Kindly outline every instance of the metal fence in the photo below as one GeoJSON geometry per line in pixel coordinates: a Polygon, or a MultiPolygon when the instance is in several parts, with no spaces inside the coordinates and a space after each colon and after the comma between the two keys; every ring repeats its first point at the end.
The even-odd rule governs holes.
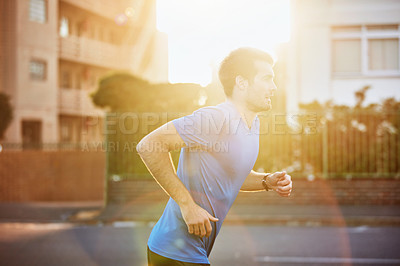
{"type": "MultiPolygon", "coordinates": [[[[391,113],[358,111],[354,110],[330,113],[311,112],[296,114],[281,114],[265,113],[259,115],[261,124],[260,131],[260,149],[259,156],[254,169],[268,172],[285,170],[291,173],[293,177],[354,178],[361,177],[400,178],[400,113],[391,113]]],[[[106,152],[107,176],[108,180],[116,180],[149,177],[147,170],[136,151],[136,145],[141,138],[159,126],[175,118],[185,115],[184,113],[109,113],[106,118],[104,142],[32,144],[23,144],[1,143],[0,150],[27,150],[31,149],[60,150],[100,151],[106,152]]],[[[176,166],[179,156],[179,152],[174,152],[172,156],[176,166]]]]}
{"type": "Polygon", "coordinates": [[[32,150],[51,151],[83,151],[81,152],[88,151],[106,151],[105,145],[106,145],[104,141],[94,141],[90,142],[86,142],[74,143],[70,142],[48,143],[18,143],[4,142],[0,142],[0,152],[5,151],[28,151],[32,150]]]}
{"type": "MultiPolygon", "coordinates": [[[[276,170],[285,169],[295,175],[313,177],[317,176],[326,178],[337,177],[400,177],[400,140],[399,135],[400,113],[387,113],[383,114],[363,111],[342,111],[344,112],[327,113],[309,112],[293,116],[297,119],[290,120],[290,116],[285,116],[286,123],[285,132],[274,130],[260,136],[261,146],[260,157],[257,164],[261,168],[276,170]]],[[[260,120],[268,127],[277,123],[276,117],[269,115],[260,120]]],[[[282,124],[279,120],[278,124],[282,124]]]]}
{"type": "MultiPolygon", "coordinates": [[[[261,124],[260,133],[260,153],[254,168],[270,172],[284,169],[294,176],[313,178],[317,177],[330,178],[387,177],[400,177],[400,140],[399,136],[400,118],[400,113],[382,113],[348,110],[334,113],[305,112],[294,115],[266,113],[259,115],[261,124]]],[[[107,134],[107,143],[112,144],[113,149],[108,149],[108,174],[118,179],[142,177],[148,173],[136,152],[135,145],[146,134],[164,123],[185,114],[135,114],[133,119],[123,128],[136,128],[137,131],[127,134],[117,130],[111,134],[107,134]]],[[[111,118],[107,117],[108,121],[115,125],[121,125],[121,114],[115,115],[111,118]]],[[[179,152],[174,152],[172,156],[176,165],[179,157],[179,152]]]]}

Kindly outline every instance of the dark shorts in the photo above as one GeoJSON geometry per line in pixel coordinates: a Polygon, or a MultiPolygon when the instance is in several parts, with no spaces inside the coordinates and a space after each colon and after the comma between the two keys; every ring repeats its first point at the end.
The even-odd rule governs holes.
{"type": "Polygon", "coordinates": [[[211,265],[209,264],[204,264],[185,262],[179,261],[168,258],[160,255],[153,252],[147,247],[148,266],[202,266],[211,265]]]}

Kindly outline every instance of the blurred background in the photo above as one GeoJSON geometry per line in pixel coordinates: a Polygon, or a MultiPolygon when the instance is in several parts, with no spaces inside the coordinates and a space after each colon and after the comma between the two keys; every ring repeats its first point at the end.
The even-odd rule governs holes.
{"type": "MultiPolygon", "coordinates": [[[[256,47],[272,54],[276,61],[274,68],[278,90],[272,101],[273,110],[261,114],[260,153],[254,169],[267,172],[285,170],[292,175],[295,185],[292,196],[286,200],[269,193],[240,193],[235,203],[237,207],[226,221],[277,223],[356,225],[399,225],[400,187],[400,0],[269,0],[236,1],[128,0],[0,0],[0,199],[3,219],[8,221],[45,220],[60,206],[68,206],[67,211],[59,210],[52,219],[72,222],[132,220],[139,221],[157,221],[168,198],[154,181],[136,153],[136,144],[146,134],[170,120],[190,113],[199,108],[220,103],[225,100],[217,74],[220,61],[233,49],[244,46],[256,47]],[[85,207],[90,211],[79,215],[85,207]],[[18,203],[29,205],[6,205],[18,203]]],[[[173,155],[175,165],[180,155],[176,151],[173,155]]]]}
{"type": "Polygon", "coordinates": [[[35,0],[3,1],[1,8],[0,62],[1,128],[1,177],[2,201],[105,199],[116,181],[151,178],[136,153],[135,146],[140,138],[163,123],[204,106],[217,104],[225,100],[217,75],[219,62],[233,49],[243,46],[251,46],[270,52],[275,58],[276,82],[279,89],[273,100],[273,110],[262,114],[261,151],[255,168],[266,171],[285,169],[296,177],[313,179],[400,178],[400,108],[399,19],[400,5],[398,1],[311,1],[178,1],[81,1],[67,0],[57,1],[35,0]],[[41,179],[43,186],[34,186],[41,179]]]}

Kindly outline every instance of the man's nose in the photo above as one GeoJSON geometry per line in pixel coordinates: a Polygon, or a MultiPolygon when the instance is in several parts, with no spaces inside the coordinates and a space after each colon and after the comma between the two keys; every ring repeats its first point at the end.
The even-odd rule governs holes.
{"type": "Polygon", "coordinates": [[[270,90],[271,90],[272,93],[275,93],[277,91],[277,87],[276,87],[275,83],[274,83],[270,90]]]}

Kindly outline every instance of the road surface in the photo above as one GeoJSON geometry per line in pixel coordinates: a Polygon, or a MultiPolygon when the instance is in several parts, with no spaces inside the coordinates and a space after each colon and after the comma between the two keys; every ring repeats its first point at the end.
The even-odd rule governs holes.
{"type": "MultiPolygon", "coordinates": [[[[209,258],[213,266],[237,265],[243,266],[260,265],[400,265],[400,227],[296,227],[224,225],[216,242],[209,258]]],[[[78,226],[70,224],[0,224],[0,265],[97,265],[119,265],[146,265],[146,244],[152,225],[129,222],[124,222],[105,226],[78,226]]]]}

